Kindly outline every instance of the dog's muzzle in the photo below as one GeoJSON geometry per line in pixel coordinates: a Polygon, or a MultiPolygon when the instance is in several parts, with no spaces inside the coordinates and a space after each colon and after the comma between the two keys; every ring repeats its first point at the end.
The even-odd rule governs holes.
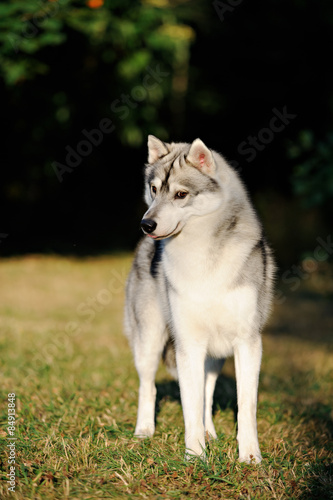
{"type": "Polygon", "coordinates": [[[157,227],[157,223],[154,220],[150,219],[142,219],[141,223],[141,227],[144,232],[149,234],[153,232],[156,228],[157,227]]]}

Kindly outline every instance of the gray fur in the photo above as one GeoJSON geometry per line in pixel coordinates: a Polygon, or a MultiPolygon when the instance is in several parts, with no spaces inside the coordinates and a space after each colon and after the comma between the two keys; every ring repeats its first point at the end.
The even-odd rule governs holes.
{"type": "MultiPolygon", "coordinates": [[[[271,304],[273,286],[274,264],[272,253],[264,237],[261,225],[238,175],[218,153],[208,150],[202,142],[196,139],[193,144],[179,143],[165,144],[150,135],[149,142],[149,157],[153,162],[145,166],[145,199],[149,208],[144,216],[157,222],[156,230],[139,243],[127,283],[125,313],[125,331],[133,350],[140,381],[139,411],[136,434],[145,436],[152,435],[154,428],[152,406],[155,400],[154,378],[159,360],[162,356],[172,374],[177,376],[177,364],[191,347],[191,332],[184,333],[178,328],[179,319],[174,315],[173,304],[182,303],[191,305],[191,300],[198,301],[202,292],[203,307],[207,307],[207,298],[210,293],[209,278],[213,289],[221,290],[221,306],[218,306],[218,297],[212,297],[215,304],[227,313],[226,318],[219,318],[217,309],[212,315],[200,317],[200,301],[194,310],[198,317],[198,328],[203,328],[207,317],[207,331],[214,331],[214,341],[210,341],[207,333],[202,337],[207,339],[206,362],[199,370],[205,370],[207,390],[206,399],[211,400],[218,371],[225,357],[235,352],[236,359],[243,359],[242,350],[252,349],[251,344],[259,346],[256,351],[257,363],[254,369],[258,371],[260,363],[260,333],[268,316],[271,304]],[[256,300],[247,318],[245,297],[247,293],[256,300]],[[240,320],[231,312],[239,306],[238,299],[242,305],[240,320]],[[179,199],[178,192],[187,194],[185,199],[179,199]],[[236,320],[237,333],[233,333],[232,328],[236,320]],[[202,223],[202,240],[198,233],[202,223]],[[176,264],[180,269],[174,274],[173,270],[176,264]],[[202,280],[196,275],[202,272],[202,280]],[[223,298],[223,289],[227,295],[223,298]],[[215,362],[212,358],[221,359],[215,362]]],[[[250,439],[246,438],[246,424],[242,424],[238,434],[241,460],[249,461],[249,453],[255,456],[256,462],[261,460],[254,422],[249,431],[250,439]]],[[[191,419],[187,408],[190,403],[187,393],[190,387],[182,374],[180,380],[186,430],[191,419]]],[[[205,399],[205,430],[214,436],[215,431],[205,399]]],[[[186,437],[188,453],[196,453],[196,440],[186,437]]],[[[198,440],[203,447],[202,434],[198,431],[198,440]]],[[[246,417],[242,413],[239,420],[246,421],[246,417]]],[[[239,393],[243,392],[243,386],[239,385],[239,393]]]]}

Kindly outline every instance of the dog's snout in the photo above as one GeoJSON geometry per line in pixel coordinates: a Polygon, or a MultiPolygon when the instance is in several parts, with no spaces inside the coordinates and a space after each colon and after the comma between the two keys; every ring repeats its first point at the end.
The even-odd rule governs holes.
{"type": "Polygon", "coordinates": [[[142,219],[141,223],[141,227],[145,232],[149,234],[153,232],[157,226],[157,224],[154,220],[150,219],[142,219]]]}

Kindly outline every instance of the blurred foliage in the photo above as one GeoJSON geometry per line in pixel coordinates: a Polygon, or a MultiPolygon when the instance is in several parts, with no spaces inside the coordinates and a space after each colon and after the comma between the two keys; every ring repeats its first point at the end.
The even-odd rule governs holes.
{"type": "Polygon", "coordinates": [[[332,138],[326,134],[332,129],[333,97],[332,73],[327,54],[333,52],[333,26],[332,5],[326,0],[318,0],[315,6],[303,0],[281,0],[277,3],[258,0],[217,4],[227,6],[222,17],[216,8],[217,3],[202,0],[37,0],[33,2],[10,0],[0,3],[0,89],[2,112],[7,118],[3,142],[3,158],[0,206],[1,213],[7,214],[0,231],[9,235],[1,246],[1,251],[68,251],[83,252],[87,249],[132,248],[139,237],[138,222],[142,213],[142,166],[147,156],[145,141],[149,133],[168,141],[190,141],[199,136],[211,147],[235,162],[242,178],[255,199],[273,245],[285,262],[294,261],[304,248],[311,248],[318,234],[327,233],[331,223],[328,207],[332,199],[332,138]],[[250,165],[239,151],[239,145],[269,123],[275,108],[298,116],[257,153],[255,160],[250,165]],[[112,120],[112,132],[103,134],[102,139],[87,146],[91,153],[81,154],[76,167],[65,171],[62,183],[55,173],[54,163],[66,165],[70,149],[73,161],[87,137],[100,137],[99,127],[112,120]],[[108,220],[119,213],[122,217],[111,224],[108,220]],[[300,195],[304,202],[302,207],[297,201],[300,195]]]}
{"type": "Polygon", "coordinates": [[[332,204],[333,196],[333,133],[328,134],[326,140],[316,140],[315,135],[311,130],[304,130],[299,133],[298,140],[289,145],[288,151],[290,159],[298,161],[291,179],[295,194],[300,196],[305,207],[307,208],[328,203],[332,204]]]}
{"type": "MultiPolygon", "coordinates": [[[[6,4],[0,4],[0,70],[8,87],[22,84],[28,80],[33,80],[39,75],[46,75],[50,73],[54,62],[52,57],[45,57],[45,49],[57,46],[66,45],[75,33],[84,37],[87,48],[86,64],[94,66],[97,59],[108,67],[114,78],[113,86],[122,90],[120,97],[131,92],[135,86],[141,85],[141,92],[145,99],[136,115],[120,121],[117,133],[125,144],[136,146],[141,144],[144,138],[142,132],[142,122],[157,121],[156,111],[162,99],[173,92],[171,71],[178,64],[184,64],[189,58],[189,47],[195,36],[194,30],[178,19],[169,0],[147,0],[143,2],[124,0],[89,0],[85,3],[73,0],[52,0],[36,2],[27,2],[23,0],[12,0],[6,4]],[[147,72],[147,67],[154,70],[158,64],[161,72],[168,75],[168,78],[157,79],[158,86],[151,85],[146,88],[143,80],[147,72]],[[140,127],[137,114],[140,114],[140,127]]],[[[66,122],[69,117],[69,108],[65,106],[66,95],[54,97],[63,102],[56,112],[57,119],[61,122],[66,122]]],[[[156,123],[157,132],[165,137],[167,132],[156,123]]],[[[135,109],[135,101],[131,107],[135,109]]]]}

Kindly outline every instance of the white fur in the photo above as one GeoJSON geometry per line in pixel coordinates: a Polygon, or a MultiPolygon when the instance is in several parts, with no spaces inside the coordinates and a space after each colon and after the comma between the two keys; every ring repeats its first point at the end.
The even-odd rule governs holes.
{"type": "MultiPolygon", "coordinates": [[[[266,294],[259,307],[259,294],[264,282],[262,270],[258,268],[258,279],[241,279],[242,271],[261,236],[260,225],[237,175],[218,154],[210,151],[198,138],[188,150],[187,160],[194,166],[180,167],[179,159],[174,159],[174,169],[180,172],[171,174],[168,193],[158,196],[164,180],[158,169],[145,189],[145,198],[149,207],[143,218],[151,218],[158,223],[152,237],[161,238],[172,233],[176,235],[163,239],[163,256],[158,276],[153,279],[149,274],[136,277],[133,269],[128,282],[125,327],[133,348],[136,367],[140,378],[139,405],[135,435],[142,437],[152,436],[155,427],[154,416],[156,391],[154,381],[158,363],[168,336],[167,325],[175,341],[177,368],[184,417],[186,454],[204,456],[205,436],[216,437],[212,416],[212,406],[215,383],[225,358],[234,354],[237,383],[239,460],[249,462],[260,462],[261,458],[257,434],[256,415],[258,382],[262,350],[260,330],[268,312],[273,263],[268,252],[265,272],[269,282],[266,294]],[[175,193],[184,189],[181,183],[184,168],[187,168],[186,175],[198,176],[196,169],[215,178],[219,190],[207,189],[197,193],[192,203],[175,198],[175,193]],[[236,231],[230,231],[216,239],[214,230],[238,202],[243,204],[236,231]],[[152,193],[151,185],[157,189],[152,193]]],[[[150,136],[149,164],[177,147],[181,151],[187,144],[167,145],[150,136]]],[[[143,269],[150,269],[143,250],[143,269]]]]}

